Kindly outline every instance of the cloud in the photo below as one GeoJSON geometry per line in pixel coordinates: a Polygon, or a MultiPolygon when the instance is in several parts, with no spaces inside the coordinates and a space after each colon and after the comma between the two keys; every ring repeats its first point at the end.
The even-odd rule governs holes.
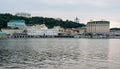
{"type": "Polygon", "coordinates": [[[69,19],[74,20],[74,19],[76,16],[79,17],[80,21],[85,22],[86,22],[91,19],[101,20],[100,19],[110,20],[116,24],[114,25],[119,26],[116,23],[119,23],[120,13],[119,15],[120,9],[119,11],[120,5],[120,0],[0,0],[0,8],[1,12],[5,12],[9,13],[9,12],[13,13],[20,12],[28,12],[32,14],[34,16],[41,16],[56,17],[65,19],[69,19]]]}
{"type": "Polygon", "coordinates": [[[40,10],[46,10],[50,11],[48,10],[63,11],[90,11],[88,10],[93,11],[98,11],[100,10],[105,11],[103,10],[108,9],[111,3],[110,4],[108,0],[9,0],[11,1],[5,0],[1,0],[0,4],[2,5],[0,8],[3,8],[1,7],[5,8],[7,7],[8,9],[12,8],[18,10],[16,9],[20,10],[18,9],[34,10],[37,10],[35,11],[40,10]]]}

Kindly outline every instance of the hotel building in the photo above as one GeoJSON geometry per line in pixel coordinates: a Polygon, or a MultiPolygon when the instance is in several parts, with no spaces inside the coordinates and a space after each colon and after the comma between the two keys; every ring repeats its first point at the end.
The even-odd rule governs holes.
{"type": "Polygon", "coordinates": [[[109,21],[91,21],[87,23],[87,28],[86,32],[89,33],[109,33],[109,29],[110,23],[109,21]]]}

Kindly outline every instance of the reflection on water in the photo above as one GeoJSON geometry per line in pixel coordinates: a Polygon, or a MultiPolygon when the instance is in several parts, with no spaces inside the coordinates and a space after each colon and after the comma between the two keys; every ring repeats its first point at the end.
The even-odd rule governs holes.
{"type": "Polygon", "coordinates": [[[50,39],[12,39],[0,40],[0,69],[119,69],[120,67],[120,49],[119,51],[120,45],[119,40],[115,39],[54,39],[48,38],[50,39]]]}
{"type": "Polygon", "coordinates": [[[110,65],[109,63],[110,69],[120,69],[120,42],[119,44],[120,41],[118,40],[112,40],[111,42],[110,40],[109,53],[109,61],[110,65]]]}

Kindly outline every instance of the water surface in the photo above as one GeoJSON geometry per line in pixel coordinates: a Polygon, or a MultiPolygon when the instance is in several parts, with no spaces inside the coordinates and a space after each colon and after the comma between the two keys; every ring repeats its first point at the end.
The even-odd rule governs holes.
{"type": "Polygon", "coordinates": [[[37,39],[37,38],[35,39],[8,39],[0,40],[0,69],[120,69],[120,40],[118,39],[81,39],[67,38],[69,39],[64,38],[60,39],[56,38],[41,38],[37,39]]]}

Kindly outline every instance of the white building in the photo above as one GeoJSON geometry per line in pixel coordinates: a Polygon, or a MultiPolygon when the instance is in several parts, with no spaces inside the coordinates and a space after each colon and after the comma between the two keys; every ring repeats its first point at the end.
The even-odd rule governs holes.
{"type": "Polygon", "coordinates": [[[110,24],[109,21],[91,21],[87,23],[87,28],[86,32],[89,33],[109,33],[109,28],[110,24]]]}
{"type": "Polygon", "coordinates": [[[42,25],[38,25],[27,28],[27,34],[30,35],[38,35],[45,36],[45,35],[49,36],[58,35],[59,31],[58,29],[48,29],[44,24],[42,25]]]}
{"type": "Polygon", "coordinates": [[[27,13],[24,13],[20,12],[22,13],[18,13],[14,14],[17,16],[26,17],[28,18],[31,17],[31,14],[27,13]]]}
{"type": "Polygon", "coordinates": [[[120,30],[110,30],[110,34],[113,35],[120,35],[120,30]]]}
{"type": "Polygon", "coordinates": [[[61,35],[65,33],[65,29],[59,26],[54,26],[53,30],[54,29],[60,30],[59,31],[60,36],[61,35]]]}

